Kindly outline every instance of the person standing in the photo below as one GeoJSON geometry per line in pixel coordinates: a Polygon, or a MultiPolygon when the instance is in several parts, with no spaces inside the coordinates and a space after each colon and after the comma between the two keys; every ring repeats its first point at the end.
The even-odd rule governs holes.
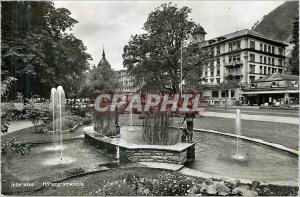
{"type": "Polygon", "coordinates": [[[192,139],[193,137],[193,120],[195,117],[195,112],[193,111],[188,111],[190,112],[186,112],[186,113],[183,120],[182,125],[185,121],[186,125],[187,137],[187,141],[190,143],[194,142],[193,141],[192,139]]]}

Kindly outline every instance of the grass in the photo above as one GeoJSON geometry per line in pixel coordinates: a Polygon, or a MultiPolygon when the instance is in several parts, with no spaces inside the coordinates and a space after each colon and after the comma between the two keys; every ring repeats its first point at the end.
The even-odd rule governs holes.
{"type": "MultiPolygon", "coordinates": [[[[284,116],[295,117],[299,117],[299,111],[297,110],[281,110],[271,109],[273,110],[265,109],[259,109],[239,108],[233,109],[235,108],[228,108],[226,112],[223,107],[208,107],[210,108],[206,108],[206,111],[212,112],[229,113],[236,113],[236,109],[240,109],[243,114],[257,115],[257,114],[261,115],[272,116],[284,116]]],[[[204,114],[205,116],[205,111],[204,114]]]]}

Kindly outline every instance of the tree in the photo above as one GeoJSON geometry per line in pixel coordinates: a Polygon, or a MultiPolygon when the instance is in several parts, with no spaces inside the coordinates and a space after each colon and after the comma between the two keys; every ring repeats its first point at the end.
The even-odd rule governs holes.
{"type": "MultiPolygon", "coordinates": [[[[13,112],[16,110],[14,105],[11,103],[1,103],[1,132],[6,134],[10,125],[10,122],[15,114],[13,112]]],[[[16,79],[12,77],[8,77],[7,74],[7,72],[2,72],[1,75],[2,80],[1,81],[1,99],[8,93],[14,81],[16,81],[16,79]]]]}
{"type": "Polygon", "coordinates": [[[296,19],[295,17],[293,32],[293,37],[291,43],[295,45],[294,46],[292,52],[292,57],[290,58],[291,74],[295,75],[299,75],[299,17],[297,17],[296,19]]]}
{"type": "MultiPolygon", "coordinates": [[[[2,37],[1,48],[2,59],[1,64],[1,70],[9,71],[9,75],[18,79],[17,83],[14,84],[11,92],[10,98],[14,100],[16,92],[22,92],[27,100],[32,95],[37,94],[43,97],[49,97],[49,92],[51,88],[62,84],[66,90],[72,89],[72,82],[77,80],[83,76],[84,71],[87,70],[89,65],[88,60],[92,58],[86,53],[86,49],[81,40],[77,39],[74,35],[68,33],[78,21],[70,17],[70,11],[64,8],[55,8],[52,2],[42,1],[31,2],[29,1],[22,1],[20,2],[1,2],[2,8],[2,12],[1,33],[2,37]]],[[[68,90],[66,94],[68,97],[68,90]]]]}
{"type": "Polygon", "coordinates": [[[117,73],[113,70],[109,64],[105,64],[103,65],[99,64],[97,68],[95,66],[92,70],[91,69],[87,75],[87,79],[81,89],[81,96],[86,97],[92,98],[93,99],[99,95],[101,93],[107,92],[114,91],[118,90],[120,87],[120,82],[119,84],[117,73]]]}
{"type": "Polygon", "coordinates": [[[227,103],[228,91],[231,89],[235,89],[239,87],[240,87],[240,80],[236,79],[231,75],[228,75],[226,79],[226,80],[219,84],[218,85],[218,89],[222,90],[220,91],[225,91],[225,111],[227,111],[227,103]]]}
{"type": "Polygon", "coordinates": [[[152,90],[165,91],[177,93],[179,89],[179,85],[181,81],[180,76],[180,70],[181,48],[183,40],[183,66],[182,71],[184,80],[190,72],[196,73],[200,74],[207,58],[204,52],[200,50],[196,45],[190,44],[193,30],[197,25],[188,18],[188,17],[191,12],[191,9],[187,7],[178,8],[170,3],[168,4],[163,4],[150,13],[146,22],[145,23],[143,29],[147,32],[142,34],[132,36],[128,44],[124,47],[123,60],[124,67],[127,68],[130,73],[135,79],[135,85],[139,87],[142,83],[144,89],[152,90]]]}

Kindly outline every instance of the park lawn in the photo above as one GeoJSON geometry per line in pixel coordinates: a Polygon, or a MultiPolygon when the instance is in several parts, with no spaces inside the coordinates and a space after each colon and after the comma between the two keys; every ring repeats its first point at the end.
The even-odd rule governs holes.
{"type": "MultiPolygon", "coordinates": [[[[261,121],[245,120],[241,120],[241,135],[249,137],[256,138],[264,140],[268,142],[280,144],[289,148],[293,149],[298,150],[299,132],[299,125],[292,124],[280,123],[261,121]]],[[[197,117],[194,121],[194,128],[210,130],[214,130],[227,133],[236,133],[235,128],[235,119],[216,117],[210,117],[206,116],[203,118],[197,117]]],[[[121,114],[120,121],[121,125],[126,125],[130,124],[129,117],[131,117],[127,114],[121,114]]],[[[143,120],[138,119],[139,114],[133,114],[133,124],[142,124],[143,120]]],[[[174,126],[178,126],[178,123],[183,121],[183,117],[178,118],[174,118],[174,126]]]]}
{"type": "MultiPolygon", "coordinates": [[[[256,111],[252,109],[250,110],[245,109],[240,112],[244,114],[254,115],[258,115],[275,116],[285,116],[297,118],[299,117],[298,111],[281,111],[273,110],[263,111],[260,109],[256,109],[256,111]]],[[[205,110],[211,112],[213,112],[227,113],[236,114],[236,110],[234,109],[229,109],[226,111],[223,109],[209,108],[205,110]]],[[[205,111],[204,113],[205,116],[205,111]]]]}

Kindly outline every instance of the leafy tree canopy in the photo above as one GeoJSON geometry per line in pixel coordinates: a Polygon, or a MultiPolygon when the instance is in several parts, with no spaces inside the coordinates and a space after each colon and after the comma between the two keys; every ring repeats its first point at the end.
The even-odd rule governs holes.
{"type": "Polygon", "coordinates": [[[150,13],[147,20],[144,25],[145,33],[132,36],[128,44],[124,47],[123,60],[124,67],[128,69],[135,79],[135,85],[140,87],[143,86],[143,89],[150,90],[168,91],[174,93],[179,92],[181,62],[180,64],[182,40],[184,42],[184,47],[182,51],[183,63],[182,74],[183,72],[183,80],[191,73],[200,75],[206,59],[206,55],[200,51],[198,46],[191,43],[192,33],[196,25],[189,17],[191,9],[187,7],[178,8],[170,3],[168,4],[163,4],[150,13]]]}
{"type": "Polygon", "coordinates": [[[1,50],[2,58],[1,69],[9,72],[9,75],[18,79],[11,92],[11,99],[14,99],[16,92],[22,92],[27,99],[32,95],[37,94],[43,97],[49,97],[49,93],[52,87],[59,85],[65,86],[67,97],[70,92],[78,90],[77,82],[88,68],[91,56],[86,53],[86,48],[81,40],[77,39],[74,35],[69,33],[73,26],[78,22],[70,16],[70,11],[64,8],[55,8],[53,2],[41,1],[22,1],[18,2],[1,2],[2,8],[1,34],[2,34],[1,50]]]}
{"type": "Polygon", "coordinates": [[[291,74],[295,75],[299,75],[299,17],[298,17],[294,19],[293,36],[291,43],[295,45],[294,46],[292,52],[292,56],[289,61],[291,69],[291,74]]]}
{"type": "Polygon", "coordinates": [[[88,97],[92,99],[93,99],[99,95],[100,93],[117,91],[121,86],[120,85],[117,74],[110,66],[111,65],[100,65],[99,63],[98,67],[95,67],[87,73],[86,78],[87,78],[85,82],[83,84],[80,91],[80,96],[84,97],[88,97]]]}

